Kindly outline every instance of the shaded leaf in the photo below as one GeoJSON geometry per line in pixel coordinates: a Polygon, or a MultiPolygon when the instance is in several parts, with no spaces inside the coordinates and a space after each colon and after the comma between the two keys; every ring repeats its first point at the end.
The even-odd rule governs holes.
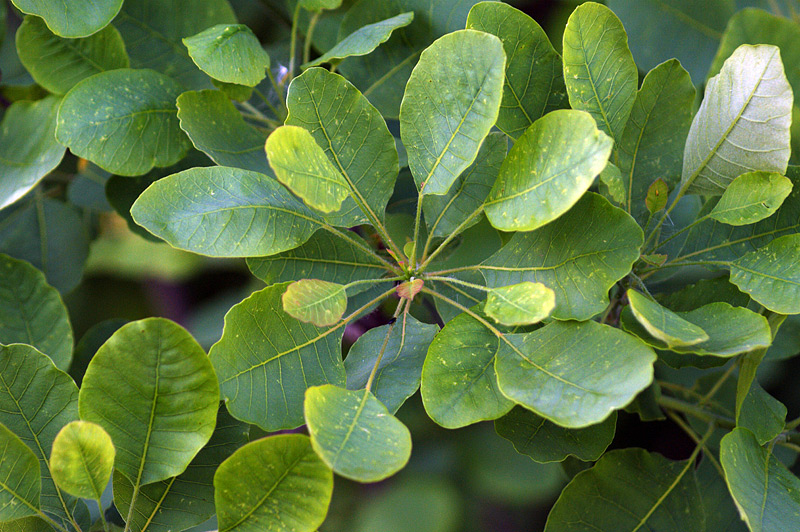
{"type": "Polygon", "coordinates": [[[341,6],[343,0],[297,0],[303,9],[310,11],[335,10],[341,6]]]}
{"type": "Polygon", "coordinates": [[[67,3],[57,0],[12,0],[13,4],[24,13],[38,16],[42,18],[53,33],[59,36],[69,38],[76,38],[89,36],[107,26],[120,10],[123,0],[71,0],[67,3]]]}
{"type": "Polygon", "coordinates": [[[484,312],[498,323],[509,326],[535,324],[549,316],[555,306],[555,295],[553,291],[542,284],[525,281],[524,282],[512,285],[494,288],[488,291],[487,298],[484,308],[484,312]]]}
{"type": "Polygon", "coordinates": [[[313,279],[304,279],[290,283],[282,296],[283,310],[291,316],[301,321],[314,324],[321,327],[334,325],[340,320],[347,307],[347,297],[344,285],[313,279]]]}
{"type": "Polygon", "coordinates": [[[759,444],[763,445],[769,442],[779,435],[785,429],[787,410],[786,406],[769,394],[754,379],[740,408],[737,418],[737,426],[749,429],[755,436],[759,444]]]}
{"type": "Polygon", "coordinates": [[[39,499],[41,487],[41,482],[37,458],[31,450],[12,432],[0,424],[0,521],[9,521],[29,516],[36,516],[39,512],[39,499]]]}
{"type": "Polygon", "coordinates": [[[697,481],[701,496],[706,520],[706,530],[724,530],[728,532],[747,532],[748,528],[740,518],[734,502],[728,490],[723,473],[717,470],[709,459],[704,458],[696,470],[697,481]]]}
{"type": "Polygon", "coordinates": [[[667,184],[663,180],[659,178],[652,183],[648,189],[645,199],[645,205],[650,214],[654,214],[666,208],[668,199],[669,191],[667,184]]]}
{"type": "Polygon", "coordinates": [[[182,40],[195,64],[204,72],[213,78],[223,82],[254,87],[266,77],[266,70],[270,68],[270,58],[261,46],[259,40],[247,26],[240,24],[218,24],[182,40]]]}
{"type": "Polygon", "coordinates": [[[734,179],[727,188],[708,216],[723,223],[736,226],[753,224],[774,214],[791,192],[793,185],[790,179],[774,172],[750,172],[741,175],[734,179]]]}
{"type": "Polygon", "coordinates": [[[668,348],[689,346],[709,340],[709,336],[701,327],[682,318],[682,317],[636,291],[629,289],[626,294],[629,301],[632,314],[636,319],[647,331],[651,335],[665,344],[668,348]]]}
{"type": "Polygon", "coordinates": [[[115,449],[109,435],[98,425],[84,421],[74,421],[63,427],[54,440],[51,456],[51,463],[53,478],[57,485],[66,492],[77,497],[99,500],[111,476],[114,464],[115,449]]]}
{"type": "Polygon", "coordinates": [[[800,314],[800,270],[796,267],[800,259],[800,235],[786,235],[772,241],[768,244],[741,257],[730,265],[731,276],[730,281],[753,299],[774,312],[785,314],[800,314]]]}

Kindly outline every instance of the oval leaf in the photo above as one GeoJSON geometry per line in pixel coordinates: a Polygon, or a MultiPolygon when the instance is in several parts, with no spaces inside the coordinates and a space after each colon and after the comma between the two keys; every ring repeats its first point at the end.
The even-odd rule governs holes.
{"type": "Polygon", "coordinates": [[[183,42],[191,58],[200,69],[211,77],[223,82],[254,87],[266,77],[266,70],[270,68],[270,58],[261,46],[259,40],[247,26],[240,24],[218,24],[190,37],[184,38],[183,42]]]}
{"type": "Polygon", "coordinates": [[[682,318],[678,315],[649,298],[629,288],[627,295],[632,313],[638,322],[654,337],[662,341],[670,348],[678,346],[688,346],[702,342],[709,339],[708,334],[700,327],[682,318]]]}
{"type": "Polygon", "coordinates": [[[484,307],[484,312],[498,323],[509,326],[535,324],[549,316],[555,306],[555,296],[554,292],[542,284],[525,281],[518,284],[495,288],[488,291],[487,300],[484,307]]]}
{"type": "Polygon", "coordinates": [[[411,454],[411,436],[407,428],[396,418],[390,414],[384,405],[368,390],[351,391],[331,385],[308,388],[306,394],[304,410],[313,448],[333,471],[344,477],[361,482],[377,482],[394,474],[405,466],[411,454]]]}
{"type": "Polygon", "coordinates": [[[409,167],[417,185],[426,194],[445,194],[457,178],[475,159],[481,144],[496,121],[503,92],[505,56],[500,39],[492,35],[472,30],[462,30],[442,36],[423,52],[408,81],[400,110],[401,137],[408,154],[409,167]]]}
{"type": "Polygon", "coordinates": [[[800,257],[800,235],[794,234],[778,238],[761,248],[747,254],[730,264],[730,281],[756,301],[774,312],[782,314],[800,314],[800,257]]]}
{"type": "Polygon", "coordinates": [[[158,317],[127,324],[115,332],[97,352],[90,363],[83,380],[79,401],[81,418],[98,424],[108,432],[117,450],[115,467],[137,486],[152,483],[180,474],[208,440],[213,432],[219,396],[217,381],[213,368],[204,351],[186,331],[175,323],[158,317]]]}
{"type": "Polygon", "coordinates": [[[35,454],[12,432],[0,423],[0,522],[9,521],[39,514],[39,501],[41,486],[41,480],[38,461],[35,454]]]}
{"type": "Polygon", "coordinates": [[[537,121],[518,139],[504,161],[497,180],[485,203],[485,210],[487,217],[494,227],[504,231],[530,231],[545,225],[568,211],[583,195],[606,166],[613,144],[612,139],[598,129],[592,117],[587,113],[571,110],[559,110],[550,113],[537,121]]]}
{"type": "Polygon", "coordinates": [[[12,0],[13,4],[24,13],[38,16],[42,18],[53,33],[59,36],[67,38],[76,38],[89,36],[100,30],[110,23],[118,13],[124,0],[71,0],[66,3],[60,0],[12,0]]]}
{"type": "Polygon", "coordinates": [[[709,217],[723,223],[735,226],[747,225],[752,224],[769,217],[774,214],[791,192],[793,187],[791,180],[786,177],[774,172],[750,172],[741,175],[732,181],[710,213],[709,217]]]}
{"type": "Polygon", "coordinates": [[[290,283],[282,297],[283,308],[285,312],[296,319],[322,327],[336,324],[341,318],[347,308],[347,297],[344,285],[313,279],[306,279],[290,283]]]}
{"type": "Polygon", "coordinates": [[[61,489],[75,496],[99,501],[111,477],[115,456],[115,449],[108,433],[101,426],[85,421],[75,421],[63,427],[54,440],[51,456],[51,464],[54,480],[61,489]]]}

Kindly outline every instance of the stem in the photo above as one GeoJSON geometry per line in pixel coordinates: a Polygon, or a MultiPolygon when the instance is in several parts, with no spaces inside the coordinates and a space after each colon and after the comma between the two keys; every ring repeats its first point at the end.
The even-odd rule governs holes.
{"type": "Polygon", "coordinates": [[[103,509],[102,504],[100,499],[97,499],[96,501],[98,508],[101,521],[103,525],[103,528],[105,532],[110,532],[110,531],[107,520],[106,520],[103,509]]]}
{"type": "Polygon", "coordinates": [[[676,206],[679,201],[683,197],[696,176],[694,176],[685,182],[683,187],[680,188],[675,198],[666,210],[655,227],[646,240],[641,249],[646,249],[651,240],[659,233],[659,230],[668,216],[676,206]]]}
{"type": "MultiPolygon", "coordinates": [[[[421,192],[418,195],[418,199],[416,209],[414,229],[413,246],[411,255],[409,258],[409,268],[416,271],[416,260],[420,226],[422,217],[421,215],[423,200],[424,197],[421,192]]],[[[426,241],[426,248],[427,246],[427,242],[431,237],[429,235],[426,241]]]]}
{"type": "Polygon", "coordinates": [[[451,268],[443,270],[432,272],[426,277],[429,278],[432,276],[438,276],[465,271],[473,271],[481,269],[479,265],[472,265],[470,266],[466,266],[451,268]]]}
{"type": "Polygon", "coordinates": [[[734,420],[728,417],[715,414],[704,409],[700,408],[695,405],[667,396],[662,396],[658,399],[658,403],[664,408],[684,413],[690,415],[706,422],[713,423],[722,428],[732,429],[736,426],[734,420]]]}
{"type": "MultiPolygon", "coordinates": [[[[271,84],[281,104],[282,110],[284,111],[283,116],[285,117],[288,113],[288,108],[287,108],[284,96],[284,92],[280,85],[277,82],[271,70],[272,69],[267,69],[267,74],[271,84]]],[[[266,99],[259,90],[257,94],[261,95],[262,99],[266,99]]]]}
{"type": "Polygon", "coordinates": [[[786,423],[785,428],[787,431],[796,429],[800,424],[800,417],[786,423]]]}
{"type": "Polygon", "coordinates": [[[489,292],[491,289],[485,286],[480,285],[473,283],[468,282],[455,278],[435,276],[425,276],[424,280],[439,281],[447,283],[453,283],[462,285],[471,288],[482,291],[489,292]]]}
{"type": "Polygon", "coordinates": [[[737,367],[737,363],[732,363],[723,375],[717,381],[712,387],[701,399],[697,404],[698,407],[701,407],[706,404],[709,400],[713,398],[723,385],[726,381],[733,373],[737,367]]]}
{"type": "Polygon", "coordinates": [[[128,514],[125,520],[125,526],[123,532],[129,532],[136,500],[138,497],[139,490],[140,488],[139,484],[140,480],[138,479],[134,486],[130,503],[128,514]]]}
{"type": "Polygon", "coordinates": [[[711,451],[706,447],[705,442],[681,417],[671,411],[666,411],[667,414],[673,422],[674,422],[695,442],[698,447],[701,447],[705,455],[711,462],[722,478],[726,478],[720,463],[716,459],[711,451]]]}
{"type": "MultiPolygon", "coordinates": [[[[438,254],[442,252],[447,245],[457,236],[462,232],[465,226],[484,211],[482,206],[477,210],[475,211],[458,226],[434,251],[427,259],[423,256],[423,262],[420,266],[419,271],[423,271],[438,254]]],[[[425,253],[427,253],[427,249],[432,239],[432,236],[435,226],[431,229],[431,233],[428,237],[425,247],[425,253]]]]}
{"type": "MultiPolygon", "coordinates": [[[[396,323],[397,318],[404,306],[408,310],[407,300],[401,299],[396,308],[378,355],[365,387],[366,391],[370,391],[379,366],[386,349],[391,334],[396,323]]],[[[407,315],[407,311],[404,315],[403,332],[403,337],[405,333],[405,318],[407,315]]]]}
{"type": "Polygon", "coordinates": [[[404,280],[404,277],[397,276],[395,277],[382,278],[361,280],[354,281],[344,285],[345,290],[351,287],[363,284],[378,284],[384,282],[391,282],[400,281],[404,280]]]}
{"type": "Polygon", "coordinates": [[[293,15],[290,40],[290,61],[287,75],[282,83],[285,84],[289,82],[294,76],[295,63],[297,39],[298,25],[302,2],[298,1],[293,15]]]}
{"type": "Polygon", "coordinates": [[[323,11],[317,11],[312,17],[309,23],[304,41],[303,60],[303,64],[310,62],[310,54],[312,42],[313,33],[316,25],[323,11]]]}
{"type": "Polygon", "coordinates": [[[666,244],[683,233],[687,231],[706,220],[711,216],[706,215],[699,218],[692,223],[678,231],[663,241],[655,245],[651,251],[653,252],[664,246],[666,244]]]}
{"type": "MultiPolygon", "coordinates": [[[[39,509],[33,508],[37,513],[39,517],[51,524],[55,528],[61,532],[69,532],[65,527],[61,525],[49,516],[43,512],[39,509]]],[[[74,518],[69,513],[70,521],[77,531],[80,532],[81,530],[74,518]]]]}
{"type": "Polygon", "coordinates": [[[425,287],[423,287],[421,291],[434,297],[438,298],[456,308],[467,314],[478,321],[497,337],[505,341],[509,346],[516,347],[507,340],[502,332],[485,319],[468,308],[449,298],[425,287]]]}
{"type": "Polygon", "coordinates": [[[396,275],[400,276],[404,273],[394,265],[379,255],[365,243],[358,239],[349,235],[349,231],[342,231],[336,228],[326,224],[321,224],[322,228],[348,241],[380,262],[389,270],[396,275]]]}
{"type": "Polygon", "coordinates": [[[281,121],[285,118],[285,114],[282,114],[269,100],[261,91],[254,87],[253,91],[268,107],[275,115],[281,121]]]}

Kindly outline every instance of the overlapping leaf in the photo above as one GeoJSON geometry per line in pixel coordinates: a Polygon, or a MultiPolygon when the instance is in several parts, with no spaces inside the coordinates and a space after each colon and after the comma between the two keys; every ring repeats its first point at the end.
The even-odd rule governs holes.
{"type": "Polygon", "coordinates": [[[668,348],[694,345],[709,339],[708,335],[703,329],[636,291],[628,290],[626,295],[629,301],[632,314],[641,325],[655,338],[666,344],[668,348]]]}
{"type": "Polygon", "coordinates": [[[800,235],[795,234],[777,238],[762,248],[748,253],[730,265],[731,275],[731,282],[750,295],[753,299],[772,311],[783,314],[800,314],[800,270],[797,266],[800,261],[800,235]]]}
{"type": "Polygon", "coordinates": [[[282,296],[283,309],[287,314],[301,321],[323,327],[336,324],[345,312],[347,305],[346,289],[343,285],[315,279],[303,279],[289,284],[282,296]]]}
{"type": "Polygon", "coordinates": [[[204,72],[213,78],[223,82],[253,87],[266,77],[266,70],[270,68],[270,57],[264,50],[257,38],[247,26],[240,24],[218,24],[190,37],[184,38],[183,42],[195,64],[204,72]]]}
{"type": "Polygon", "coordinates": [[[39,500],[41,485],[38,460],[32,451],[12,432],[4,426],[0,424],[0,521],[10,521],[30,516],[36,516],[39,512],[39,500]]]}
{"type": "Polygon", "coordinates": [[[524,281],[517,284],[494,288],[488,291],[484,311],[487,315],[502,325],[513,326],[535,324],[548,317],[555,305],[555,296],[553,291],[542,284],[524,281]]]}
{"type": "Polygon", "coordinates": [[[53,33],[59,36],[67,38],[79,38],[91,35],[108,25],[117,14],[123,4],[123,0],[71,0],[67,3],[56,0],[13,0],[13,4],[24,13],[35,15],[42,18],[53,33]]]}
{"type": "Polygon", "coordinates": [[[753,224],[774,214],[791,192],[793,185],[790,179],[777,173],[763,172],[749,172],[739,176],[732,181],[709,214],[709,218],[731,225],[737,226],[753,224]]]}

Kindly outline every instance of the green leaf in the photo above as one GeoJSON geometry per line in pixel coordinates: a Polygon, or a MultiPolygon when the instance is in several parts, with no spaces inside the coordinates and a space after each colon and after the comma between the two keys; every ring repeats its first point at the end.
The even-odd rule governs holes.
{"type": "Polygon", "coordinates": [[[723,472],[718,470],[708,458],[704,457],[696,471],[697,481],[701,496],[706,520],[706,530],[724,530],[728,532],[748,532],[748,528],[741,519],[726,484],[723,472]]]}
{"type": "Polygon", "coordinates": [[[401,137],[408,153],[409,167],[418,186],[427,194],[441,195],[446,193],[457,178],[475,159],[481,144],[496,121],[502,97],[505,63],[505,56],[501,42],[496,36],[472,30],[461,30],[441,37],[423,52],[409,79],[400,109],[400,121],[401,137]]]}
{"type": "Polygon", "coordinates": [[[137,486],[153,483],[182,473],[213,433],[219,396],[214,370],[205,353],[188,332],[173,322],[160,318],[150,318],[125,325],[115,332],[97,352],[88,366],[80,393],[80,419],[97,423],[109,433],[117,450],[115,467],[137,486]]]}
{"type": "Polygon", "coordinates": [[[772,452],[772,447],[765,449],[761,447],[752,432],[743,428],[737,428],[723,438],[721,444],[720,461],[725,472],[727,484],[741,515],[751,532],[762,532],[797,529],[800,524],[800,480],[775,458],[772,452]]]}
{"type": "Polygon", "coordinates": [[[649,298],[629,288],[626,294],[629,301],[632,314],[636,319],[647,331],[651,335],[669,348],[689,346],[709,340],[709,335],[699,326],[683,318],[649,298]]]}
{"type": "Polygon", "coordinates": [[[189,37],[217,24],[237,24],[236,15],[227,0],[137,0],[126,2],[114,22],[124,39],[131,63],[132,68],[149,68],[176,79],[181,85],[192,89],[209,87],[208,77],[194,64],[182,42],[183,38],[189,37]]]}
{"type": "Polygon", "coordinates": [[[211,349],[209,355],[219,377],[221,392],[229,411],[235,418],[257,425],[267,431],[295,428],[303,423],[303,402],[305,390],[309,387],[324,384],[344,385],[346,379],[341,357],[341,341],[344,327],[342,322],[332,328],[321,328],[294,319],[284,312],[281,297],[287,287],[285,283],[273,285],[256,292],[232,308],[226,315],[222,338],[211,349]],[[276,329],[282,331],[280,335],[275,334],[276,329]]]}
{"type": "Polygon", "coordinates": [[[342,0],[297,0],[304,10],[313,11],[334,10],[340,7],[342,3],[342,0]]]}
{"type": "Polygon", "coordinates": [[[304,279],[289,284],[282,297],[283,310],[292,317],[304,322],[313,324],[320,327],[335,325],[341,318],[347,308],[347,297],[344,285],[313,279],[304,279]]]}
{"type": "Polygon", "coordinates": [[[285,124],[303,127],[309,131],[347,182],[352,192],[352,197],[347,198],[339,211],[325,216],[326,221],[334,226],[350,227],[371,221],[368,212],[374,218],[382,221],[387,203],[392,194],[399,169],[397,150],[393,138],[380,114],[355,87],[341,76],[319,68],[312,68],[295,78],[290,85],[287,97],[288,116],[285,124]]]}
{"type": "Polygon", "coordinates": [[[264,154],[264,147],[267,135],[245,122],[241,114],[221,90],[186,91],[177,98],[178,116],[181,129],[186,133],[195,147],[207,155],[220,166],[228,166],[265,174],[271,173],[264,154]]]}
{"type": "Polygon", "coordinates": [[[274,179],[260,173],[229,167],[192,168],[162,179],[152,184],[132,206],[131,213],[136,223],[178,248],[210,256],[227,257],[241,257],[271,255],[292,249],[304,243],[320,226],[319,217],[298,201],[274,179]]]}
{"type": "Polygon", "coordinates": [[[389,39],[395,30],[409,25],[414,19],[414,12],[406,12],[382,21],[364,26],[355,31],[342,40],[320,57],[301,66],[307,68],[327,63],[335,65],[348,57],[367,55],[389,39]]]}
{"type": "Polygon", "coordinates": [[[759,170],[785,173],[790,154],[790,129],[793,98],[791,87],[786,79],[778,48],[770,45],[743,45],[738,48],[724,64],[719,74],[708,81],[703,101],[693,120],[686,143],[680,189],[692,194],[721,195],[733,179],[746,172],[759,170]]]}
{"type": "Polygon", "coordinates": [[[326,464],[336,473],[347,478],[361,482],[377,482],[394,474],[405,466],[411,454],[411,438],[409,430],[396,418],[389,413],[386,407],[368,390],[348,390],[331,385],[310,387],[306,393],[304,410],[313,448],[326,464]]]}
{"type": "Polygon", "coordinates": [[[598,177],[600,193],[615,205],[624,207],[626,205],[627,193],[620,169],[609,161],[598,177]]]}
{"type": "Polygon", "coordinates": [[[645,200],[649,188],[655,180],[662,179],[669,189],[675,188],[680,179],[684,148],[691,123],[696,91],[688,74],[677,60],[670,60],[657,66],[645,76],[618,144],[619,167],[623,175],[625,195],[624,208],[643,224],[646,219],[648,212],[645,200]]]}
{"type": "MultiPolygon", "coordinates": [[[[0,423],[18,436],[33,452],[41,465],[36,477],[41,476],[41,490],[40,509],[59,522],[67,521],[74,499],[63,493],[56,486],[51,475],[50,453],[55,437],[63,426],[78,419],[78,389],[70,377],[56,367],[49,358],[32,347],[20,344],[0,347],[0,423]]],[[[6,460],[0,460],[0,464],[5,464],[6,460]]]]}
{"type": "Polygon", "coordinates": [[[56,94],[65,94],[80,81],[100,72],[129,67],[129,61],[121,35],[113,26],[109,25],[91,36],[79,39],[67,39],[59,37],[50,32],[42,19],[34,16],[27,16],[17,32],[16,37],[20,60],[39,85],[56,94]]]}
{"type": "Polygon", "coordinates": [[[533,232],[516,233],[500,251],[481,263],[480,269],[491,288],[527,281],[540,282],[556,293],[556,306],[552,314],[554,318],[585,320],[603,311],[608,304],[608,290],[620,279],[629,273],[633,264],[639,258],[639,248],[643,242],[643,234],[635,221],[622,210],[612,206],[607,200],[596,194],[588,193],[576,203],[572,209],[553,222],[533,232]]]}
{"type": "Polygon", "coordinates": [[[51,456],[51,466],[54,480],[61,489],[75,496],[99,501],[111,476],[114,464],[115,449],[110,437],[103,428],[96,424],[84,421],[74,421],[63,427],[54,440],[51,456]]]}
{"type": "Polygon", "coordinates": [[[0,423],[0,490],[0,521],[9,521],[39,514],[39,499],[41,488],[38,460],[32,451],[12,432],[0,423]]]}
{"type": "Polygon", "coordinates": [[[633,448],[612,451],[604,455],[594,467],[578,474],[564,490],[550,512],[545,532],[576,532],[630,530],[675,530],[677,525],[682,532],[705,532],[705,517],[701,509],[701,498],[694,472],[694,460],[673,462],[658,454],[633,448]]]}
{"type": "Polygon", "coordinates": [[[65,148],[56,142],[54,136],[59,99],[54,97],[49,97],[35,102],[22,101],[15,103],[9,107],[0,123],[0,189],[0,209],[12,204],[31,191],[43,177],[56,168],[64,156],[65,148]]]}
{"type": "Polygon", "coordinates": [[[214,79],[224,82],[254,87],[266,77],[266,70],[270,68],[270,58],[261,46],[259,40],[247,26],[240,24],[218,24],[190,37],[184,38],[182,41],[195,64],[204,72],[214,79]]]}
{"type": "Polygon", "coordinates": [[[245,445],[221,464],[214,476],[214,495],[220,532],[313,532],[321,525],[326,515],[333,488],[333,474],[314,452],[308,437],[298,434],[286,434],[261,439],[245,445]]]}
{"type": "MultiPolygon", "coordinates": [[[[436,325],[423,323],[405,312],[394,325],[389,336],[371,386],[371,393],[384,404],[390,413],[394,414],[406,400],[416,392],[420,384],[421,374],[428,347],[439,329],[436,325]]],[[[369,330],[358,338],[350,349],[344,362],[347,378],[347,389],[352,390],[363,389],[367,383],[387,335],[389,325],[383,325],[369,330]]]]}
{"type": "Polygon", "coordinates": [[[508,148],[507,138],[501,133],[495,132],[489,134],[482,145],[472,165],[463,172],[445,195],[423,195],[423,207],[425,218],[432,238],[440,237],[444,238],[456,231],[462,223],[467,223],[467,227],[478,222],[480,217],[470,218],[483,204],[498,176],[502,163],[506,156],[508,148]]]}
{"type": "Polygon", "coordinates": [[[613,146],[613,140],[599,130],[591,116],[585,112],[570,110],[556,110],[538,120],[518,139],[503,162],[499,175],[485,203],[485,212],[492,225],[503,231],[531,231],[549,223],[568,211],[581,197],[605,168],[613,146]]]}
{"type": "Polygon", "coordinates": [[[513,403],[499,392],[494,367],[495,356],[499,346],[499,338],[477,320],[464,312],[451,320],[433,339],[423,366],[421,378],[421,394],[425,410],[434,422],[446,428],[458,428],[484,420],[495,419],[505,414],[513,407],[513,403]]]}
{"type": "Polygon", "coordinates": [[[645,199],[645,206],[650,214],[654,214],[666,208],[668,200],[669,190],[668,186],[665,181],[659,178],[652,183],[648,189],[645,199]]]}
{"type": "MultiPolygon", "coordinates": [[[[131,531],[138,532],[146,530],[153,532],[167,532],[175,530],[184,530],[202,523],[215,514],[213,481],[215,472],[221,463],[247,442],[248,426],[232,418],[222,405],[218,412],[215,430],[209,442],[203,447],[184,472],[179,476],[141,487],[131,519],[131,531]]],[[[114,502],[123,515],[128,515],[134,486],[118,471],[114,476],[113,482],[114,502]]]]}
{"type": "Polygon", "coordinates": [[[517,284],[495,288],[488,291],[487,298],[484,308],[484,312],[498,323],[510,326],[534,324],[539,322],[548,317],[555,306],[555,295],[553,291],[542,284],[525,281],[517,284]]]}
{"type": "Polygon", "coordinates": [[[750,252],[734,262],[730,266],[731,276],[729,280],[756,301],[774,312],[782,314],[800,314],[800,270],[797,266],[800,261],[800,235],[794,234],[778,238],[761,248],[750,252]]]}
{"type": "MultiPolygon", "coordinates": [[[[348,240],[327,232],[316,232],[305,244],[298,248],[268,257],[248,258],[247,264],[253,274],[268,285],[281,282],[305,279],[318,279],[344,285],[354,281],[379,277],[387,271],[374,255],[365,251],[369,246],[354,233],[350,235],[357,241],[363,242],[363,247],[358,247],[348,240]]],[[[353,296],[369,286],[363,284],[348,288],[348,293],[353,296]]]]}
{"type": "Polygon", "coordinates": [[[774,172],[750,172],[741,175],[733,180],[709,214],[711,218],[726,224],[737,226],[752,224],[769,217],[774,214],[791,192],[793,187],[791,180],[786,177],[774,172]]]}
{"type": "Polygon", "coordinates": [[[496,432],[502,437],[512,442],[517,452],[529,456],[538,463],[562,462],[570,455],[584,461],[594,461],[599,459],[610,444],[615,434],[617,418],[616,412],[601,423],[580,429],[565,429],[521,407],[517,406],[504,416],[494,421],[496,432]]]}
{"type": "MultiPolygon", "coordinates": [[[[749,393],[752,384],[757,381],[757,371],[767,352],[767,348],[761,348],[745,353],[741,358],[739,362],[739,372],[736,385],[735,404],[735,416],[737,420],[741,414],[743,404],[749,393]]],[[[782,314],[768,313],[767,319],[770,329],[771,337],[774,339],[783,324],[786,320],[787,316],[782,314]]]]}
{"type": "Polygon", "coordinates": [[[41,17],[53,33],[61,37],[70,38],[77,38],[90,36],[107,26],[120,10],[124,0],[71,0],[67,3],[57,0],[12,0],[13,4],[24,13],[41,17]]]}
{"type": "Polygon", "coordinates": [[[344,201],[350,194],[348,183],[315,140],[311,133],[302,127],[288,125],[277,128],[266,140],[266,152],[269,163],[276,175],[278,180],[303,200],[308,206],[324,213],[330,213],[340,210],[344,201]]]}
{"type": "Polygon", "coordinates": [[[513,139],[519,138],[528,127],[548,112],[565,107],[567,98],[563,75],[561,58],[538,23],[526,14],[511,6],[500,2],[480,2],[471,8],[465,27],[495,35],[501,39],[507,59],[503,98],[496,126],[513,139]]]}
{"type": "Polygon", "coordinates": [[[785,405],[765,391],[755,379],[751,384],[746,397],[742,403],[737,420],[737,426],[746,428],[752,431],[760,445],[766,444],[774,439],[785,429],[787,410],[785,405]]]}
{"type": "Polygon", "coordinates": [[[61,370],[66,371],[72,359],[73,343],[73,335],[67,310],[56,289],[48,285],[43,274],[28,263],[0,254],[0,323],[0,343],[5,344],[21,343],[30,345],[49,356],[61,370]]]}
{"type": "Polygon", "coordinates": [[[118,69],[97,74],[78,83],[64,98],[59,109],[55,138],[79,157],[86,158],[112,173],[132,176],[145,174],[155,166],[164,167],[177,163],[189,150],[190,142],[180,129],[174,102],[182,90],[177,83],[164,75],[148,70],[118,69]]]}
{"type": "Polygon", "coordinates": [[[500,390],[506,397],[557,424],[569,428],[581,428],[603,421],[612,411],[630,403],[638,393],[652,382],[655,353],[641,341],[615,328],[590,321],[586,322],[554,322],[532,333],[508,334],[502,339],[496,356],[495,369],[500,390]],[[602,372],[595,371],[598,366],[604,367],[602,372]]]}
{"type": "Polygon", "coordinates": [[[638,82],[638,72],[627,43],[627,36],[621,22],[611,10],[600,4],[590,2],[577,7],[570,16],[564,31],[563,45],[564,78],[570,104],[573,109],[590,112],[598,127],[616,141],[620,140],[634,104],[638,82]]]}

